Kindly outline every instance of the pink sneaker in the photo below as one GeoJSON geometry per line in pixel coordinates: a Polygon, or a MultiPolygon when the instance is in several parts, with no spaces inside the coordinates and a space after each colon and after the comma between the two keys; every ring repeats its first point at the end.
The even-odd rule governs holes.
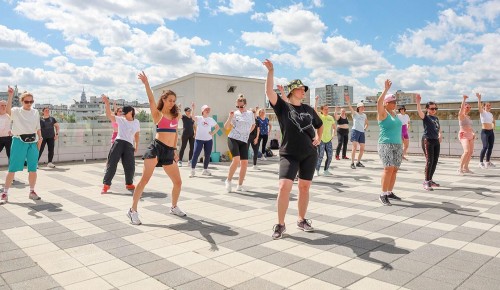
{"type": "Polygon", "coordinates": [[[36,200],[40,200],[41,198],[37,195],[35,191],[31,191],[29,194],[29,199],[36,200]]]}
{"type": "Polygon", "coordinates": [[[4,193],[2,193],[0,200],[0,205],[6,204],[8,201],[8,195],[4,193]]]}

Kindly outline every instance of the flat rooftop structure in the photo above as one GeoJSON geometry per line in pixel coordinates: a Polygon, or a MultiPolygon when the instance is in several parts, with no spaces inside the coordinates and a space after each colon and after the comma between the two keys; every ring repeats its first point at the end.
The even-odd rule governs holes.
{"type": "MultiPolygon", "coordinates": [[[[45,289],[62,287],[68,289],[339,289],[499,289],[500,279],[500,168],[478,169],[476,159],[471,160],[471,168],[476,174],[457,175],[459,158],[441,158],[434,179],[442,185],[431,192],[422,189],[424,158],[413,155],[401,165],[394,192],[403,199],[385,207],[378,201],[380,177],[382,166],[376,154],[366,154],[363,160],[366,168],[350,169],[350,160],[332,161],[332,176],[314,177],[307,217],[317,231],[310,233],[302,232],[295,228],[297,211],[297,183],[293,188],[286,222],[287,230],[283,240],[271,240],[272,229],[277,220],[276,208],[278,157],[258,162],[260,171],[249,170],[244,185],[248,191],[227,193],[224,186],[229,163],[210,164],[212,176],[202,176],[200,167],[195,178],[188,178],[190,168],[180,167],[183,183],[179,206],[188,216],[183,218],[169,214],[171,182],[161,168],[157,169],[146,188],[139,209],[142,226],[133,226],[125,215],[132,203],[131,193],[125,189],[123,172],[120,167],[107,194],[101,195],[104,161],[95,162],[59,163],[55,169],[40,166],[36,190],[43,200],[37,202],[28,199],[28,176],[26,172],[16,173],[16,181],[9,191],[9,203],[0,207],[0,289],[45,289]]],[[[142,171],[142,160],[137,159],[137,182],[142,171]]],[[[2,167],[0,178],[5,179],[6,168],[2,167]]]]}

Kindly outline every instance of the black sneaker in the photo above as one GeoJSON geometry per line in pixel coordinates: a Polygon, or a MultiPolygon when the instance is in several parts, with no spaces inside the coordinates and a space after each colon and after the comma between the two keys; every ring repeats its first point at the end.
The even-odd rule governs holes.
{"type": "Polygon", "coordinates": [[[429,180],[429,182],[432,188],[433,187],[440,187],[440,184],[436,183],[435,182],[431,180],[430,182],[429,180]]]}
{"type": "Polygon", "coordinates": [[[396,195],[392,192],[391,191],[389,195],[387,195],[388,198],[397,200],[401,200],[401,198],[396,195]]]}
{"type": "Polygon", "coordinates": [[[311,226],[312,224],[311,220],[305,219],[301,221],[297,221],[297,228],[306,232],[310,232],[314,231],[314,228],[311,226]]]}
{"type": "Polygon", "coordinates": [[[286,227],[285,225],[275,224],[273,228],[274,233],[272,234],[272,238],[274,239],[278,239],[282,238],[284,232],[286,232],[286,227]]]}
{"type": "Polygon", "coordinates": [[[357,167],[365,167],[362,163],[358,161],[356,164],[357,167]]]}
{"type": "Polygon", "coordinates": [[[381,195],[380,194],[379,199],[383,205],[391,206],[392,205],[389,200],[387,196],[385,195],[381,195]]]}
{"type": "Polygon", "coordinates": [[[351,167],[352,169],[356,169],[356,167],[354,163],[351,163],[351,167]]]}

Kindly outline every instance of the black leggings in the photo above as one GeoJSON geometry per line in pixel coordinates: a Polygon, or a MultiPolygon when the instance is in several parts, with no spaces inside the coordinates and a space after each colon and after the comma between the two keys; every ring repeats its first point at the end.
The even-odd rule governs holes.
{"type": "Polygon", "coordinates": [[[347,145],[348,141],[349,129],[345,128],[338,128],[337,130],[338,144],[336,150],[336,156],[339,156],[341,148],[342,148],[342,157],[346,157],[347,145]]]}
{"type": "Polygon", "coordinates": [[[253,164],[254,166],[257,165],[257,161],[259,150],[259,142],[256,143],[258,144],[254,144],[254,139],[257,137],[253,136],[250,136],[248,142],[251,146],[253,151],[253,164]]]}
{"type": "Polygon", "coordinates": [[[435,172],[439,157],[440,151],[440,143],[438,139],[429,139],[423,138],[422,141],[422,148],[424,152],[426,158],[425,175],[425,181],[429,181],[432,180],[434,172],[435,172]]]}
{"type": "Polygon", "coordinates": [[[10,153],[12,141],[12,136],[3,136],[5,137],[0,137],[0,153],[5,147],[6,153],[8,158],[10,158],[10,153]]]}
{"type": "Polygon", "coordinates": [[[261,151],[263,155],[264,155],[266,151],[266,147],[268,139],[268,135],[259,135],[259,142],[258,140],[259,144],[262,139],[262,146],[261,151]]]}
{"type": "Polygon", "coordinates": [[[488,130],[484,129],[482,129],[481,134],[481,138],[483,146],[483,147],[480,153],[480,162],[483,162],[483,160],[486,154],[486,162],[489,162],[494,144],[495,138],[493,129],[488,130]]]}
{"type": "Polygon", "coordinates": [[[40,147],[39,152],[39,156],[38,158],[39,160],[44,150],[46,144],[47,144],[48,150],[48,162],[51,163],[53,159],[54,154],[55,140],[54,138],[43,138],[40,147]]]}
{"type": "Polygon", "coordinates": [[[189,154],[188,152],[189,160],[188,158],[189,161],[192,160],[193,151],[194,147],[194,142],[195,140],[194,135],[188,135],[186,136],[182,135],[181,140],[181,148],[179,154],[179,160],[182,161],[183,159],[184,152],[186,148],[188,141],[189,143],[189,154]]]}

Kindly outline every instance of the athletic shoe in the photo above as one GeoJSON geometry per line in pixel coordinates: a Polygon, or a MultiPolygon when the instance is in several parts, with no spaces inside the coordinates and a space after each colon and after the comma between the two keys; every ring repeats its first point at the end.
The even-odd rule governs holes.
{"type": "Polygon", "coordinates": [[[351,159],[346,156],[343,156],[342,159],[351,159]]]}
{"type": "Polygon", "coordinates": [[[6,204],[8,201],[8,195],[4,193],[2,193],[0,200],[0,205],[6,204]]]}
{"type": "Polygon", "coordinates": [[[267,159],[264,155],[259,159],[262,161],[266,161],[267,159]]]}
{"type": "Polygon", "coordinates": [[[318,177],[320,176],[319,171],[320,170],[315,170],[315,176],[318,177]]]}
{"type": "Polygon", "coordinates": [[[183,166],[182,161],[178,161],[178,167],[182,167],[183,166]]]}
{"type": "Polygon", "coordinates": [[[57,167],[51,162],[50,161],[47,165],[47,167],[53,168],[57,167]]]}
{"type": "Polygon", "coordinates": [[[486,169],[487,167],[485,163],[481,162],[480,161],[479,166],[481,169],[486,169]]]}
{"type": "Polygon", "coordinates": [[[284,225],[276,224],[275,226],[274,224],[272,238],[274,239],[278,239],[282,238],[284,232],[285,234],[286,230],[286,226],[284,225]]]}
{"type": "Polygon", "coordinates": [[[176,207],[170,208],[170,214],[171,214],[182,217],[186,216],[186,213],[181,210],[177,205],[176,207]]]}
{"type": "Polygon", "coordinates": [[[426,181],[424,181],[423,184],[423,188],[428,191],[433,191],[433,189],[430,184],[430,182],[426,181]]]}
{"type": "Polygon", "coordinates": [[[457,172],[459,175],[464,175],[464,171],[460,169],[458,169],[457,172]]]}
{"type": "Polygon", "coordinates": [[[256,171],[260,170],[260,169],[257,165],[253,165],[253,170],[256,171]]]}
{"type": "Polygon", "coordinates": [[[132,209],[129,209],[128,213],[127,211],[127,217],[130,218],[131,222],[131,224],[136,225],[141,225],[142,223],[139,218],[138,212],[136,211],[132,211],[132,209]]]}
{"type": "Polygon", "coordinates": [[[491,168],[489,167],[494,168],[497,167],[491,162],[487,162],[486,165],[487,168],[491,168]]]}
{"type": "Polygon", "coordinates": [[[357,167],[365,167],[362,163],[358,161],[356,164],[357,167]]]}
{"type": "Polygon", "coordinates": [[[35,191],[30,191],[29,195],[29,199],[34,200],[40,200],[41,198],[37,195],[35,191]]]}
{"type": "Polygon", "coordinates": [[[230,180],[229,182],[226,178],[225,183],[225,187],[227,192],[230,193],[232,190],[232,184],[230,180]]]}
{"type": "Polygon", "coordinates": [[[327,170],[326,169],[323,173],[323,175],[328,176],[332,176],[333,174],[327,170]]]}
{"type": "Polygon", "coordinates": [[[101,194],[103,194],[108,193],[106,192],[110,189],[110,185],[108,185],[104,184],[102,189],[101,194]]]}
{"type": "Polygon", "coordinates": [[[465,173],[472,174],[474,174],[474,172],[469,169],[466,169],[462,171],[465,173]]]}
{"type": "Polygon", "coordinates": [[[244,192],[247,190],[241,185],[237,185],[236,190],[237,191],[244,192]]]}
{"type": "Polygon", "coordinates": [[[388,198],[397,200],[401,200],[401,198],[393,193],[394,192],[390,192],[390,194],[386,196],[388,197],[388,198]]]}
{"type": "Polygon", "coordinates": [[[305,219],[301,221],[297,221],[297,228],[306,232],[310,232],[314,231],[314,228],[311,226],[312,222],[310,220],[306,219],[305,219]]]}
{"type": "Polygon", "coordinates": [[[210,171],[208,169],[204,169],[202,173],[202,175],[207,176],[211,176],[212,175],[210,171]]]}
{"type": "Polygon", "coordinates": [[[380,194],[379,199],[383,205],[390,206],[392,205],[389,200],[387,196],[385,195],[381,195],[380,194]]]}
{"type": "Polygon", "coordinates": [[[127,184],[126,187],[127,190],[135,190],[135,185],[133,184],[127,184]]]}
{"type": "Polygon", "coordinates": [[[189,176],[191,178],[195,176],[195,169],[191,169],[191,172],[189,176]]]}
{"type": "Polygon", "coordinates": [[[440,187],[440,184],[436,183],[435,182],[431,180],[430,182],[429,180],[431,187],[440,187]]]}
{"type": "Polygon", "coordinates": [[[351,163],[351,167],[352,169],[356,169],[356,167],[354,163],[351,163]]]}
{"type": "Polygon", "coordinates": [[[336,160],[340,160],[340,159],[339,155],[336,155],[335,158],[336,160]]]}

